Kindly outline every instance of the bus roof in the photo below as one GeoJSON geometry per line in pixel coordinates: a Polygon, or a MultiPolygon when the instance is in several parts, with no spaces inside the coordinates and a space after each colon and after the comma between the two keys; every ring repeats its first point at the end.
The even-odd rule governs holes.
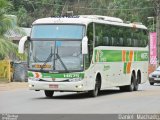
{"type": "Polygon", "coordinates": [[[78,15],[80,16],[66,17],[51,17],[38,19],[35,21],[34,21],[32,25],[39,24],[78,24],[87,25],[92,22],[96,23],[107,24],[121,26],[131,27],[135,28],[148,29],[141,23],[127,23],[123,22],[123,20],[119,18],[106,16],[94,15],[78,15]]]}

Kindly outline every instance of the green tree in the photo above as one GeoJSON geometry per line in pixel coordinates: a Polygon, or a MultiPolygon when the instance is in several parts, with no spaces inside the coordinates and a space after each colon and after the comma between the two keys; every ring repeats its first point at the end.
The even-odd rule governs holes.
{"type": "Polygon", "coordinates": [[[153,0],[8,0],[11,1],[14,7],[10,10],[11,13],[18,16],[18,24],[21,26],[30,27],[33,21],[39,18],[45,17],[56,16],[64,15],[65,15],[66,11],[73,11],[75,16],[76,15],[86,15],[84,14],[93,15],[91,14],[118,17],[124,20],[125,21],[137,22],[141,22],[146,25],[150,24],[151,23],[147,19],[148,16],[154,16],[155,14],[153,2],[153,0]]]}
{"type": "Polygon", "coordinates": [[[150,16],[154,16],[155,14],[153,5],[152,1],[148,0],[115,0],[109,3],[111,4],[108,5],[108,9],[109,9],[107,13],[110,16],[118,17],[123,19],[125,21],[137,22],[141,22],[146,25],[148,25],[148,22],[147,17],[150,16]]]}
{"type": "Polygon", "coordinates": [[[16,20],[15,16],[10,15],[6,15],[7,9],[11,6],[10,2],[9,2],[6,0],[0,0],[0,59],[4,59],[5,57],[9,57],[9,54],[17,52],[16,51],[17,46],[10,41],[5,35],[5,33],[9,30],[14,28],[16,21],[16,20]]]}

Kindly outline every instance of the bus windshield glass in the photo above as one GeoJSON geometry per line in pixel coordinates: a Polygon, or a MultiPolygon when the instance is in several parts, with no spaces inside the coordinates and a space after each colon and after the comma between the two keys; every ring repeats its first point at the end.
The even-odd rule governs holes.
{"type": "Polygon", "coordinates": [[[54,40],[56,41],[31,41],[30,44],[29,67],[30,69],[39,70],[56,71],[60,72],[79,71],[83,70],[83,60],[81,50],[81,41],[75,40],[77,41],[67,41],[69,40],[58,41],[54,40]]]}
{"type": "Polygon", "coordinates": [[[82,39],[84,32],[84,28],[86,28],[82,25],[61,25],[57,24],[59,25],[55,25],[51,24],[53,25],[34,25],[32,28],[31,38],[34,39],[32,38],[44,39],[42,38],[55,39],[53,38],[60,39],[64,39],[62,38],[69,39],[82,39]]]}

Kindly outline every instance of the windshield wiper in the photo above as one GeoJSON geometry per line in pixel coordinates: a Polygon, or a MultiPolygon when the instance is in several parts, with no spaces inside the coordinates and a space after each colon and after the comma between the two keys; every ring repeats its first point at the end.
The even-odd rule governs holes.
{"type": "Polygon", "coordinates": [[[64,68],[66,72],[69,72],[66,66],[62,60],[61,59],[58,53],[56,53],[56,55],[60,62],[64,68]]]}
{"type": "Polygon", "coordinates": [[[52,46],[51,48],[51,52],[46,60],[45,60],[43,65],[42,65],[40,70],[44,70],[43,69],[47,62],[49,62],[49,61],[52,57],[54,54],[52,52],[52,46]]]}

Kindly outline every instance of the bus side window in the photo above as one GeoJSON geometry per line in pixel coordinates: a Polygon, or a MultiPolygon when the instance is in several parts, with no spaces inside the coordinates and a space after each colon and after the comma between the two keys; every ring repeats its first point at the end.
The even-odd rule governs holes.
{"type": "Polygon", "coordinates": [[[104,37],[103,40],[104,46],[109,46],[109,37],[104,37]]]}
{"type": "Polygon", "coordinates": [[[112,44],[112,46],[116,46],[116,42],[114,37],[111,38],[112,44]]]}
{"type": "Polygon", "coordinates": [[[90,65],[93,54],[93,23],[91,23],[87,26],[87,30],[88,44],[88,53],[89,54],[85,55],[85,69],[88,69],[90,65]]]}
{"type": "Polygon", "coordinates": [[[104,44],[104,38],[103,40],[105,32],[104,29],[105,31],[105,26],[102,24],[95,24],[95,37],[96,35],[95,40],[95,47],[99,46],[103,46],[104,44]]]}
{"type": "Polygon", "coordinates": [[[99,46],[99,37],[97,36],[95,36],[95,46],[99,46]]]}
{"type": "Polygon", "coordinates": [[[123,37],[119,38],[119,46],[123,46],[123,38],[121,38],[123,37]]]}
{"type": "Polygon", "coordinates": [[[132,40],[131,42],[132,39],[131,38],[127,38],[127,46],[131,47],[132,45],[132,40]]]}
{"type": "Polygon", "coordinates": [[[142,47],[143,41],[142,43],[142,39],[141,35],[142,37],[141,30],[139,28],[136,33],[137,39],[138,39],[138,43],[137,47],[142,47]]]}
{"type": "Polygon", "coordinates": [[[139,46],[138,39],[134,39],[134,46],[137,47],[139,46]]]}
{"type": "Polygon", "coordinates": [[[142,37],[141,38],[143,42],[142,46],[145,47],[147,46],[148,42],[148,38],[147,31],[145,30],[141,30],[142,37]]]}
{"type": "Polygon", "coordinates": [[[119,27],[118,32],[119,44],[119,46],[124,46],[124,37],[123,32],[124,34],[123,27],[119,27]]]}

